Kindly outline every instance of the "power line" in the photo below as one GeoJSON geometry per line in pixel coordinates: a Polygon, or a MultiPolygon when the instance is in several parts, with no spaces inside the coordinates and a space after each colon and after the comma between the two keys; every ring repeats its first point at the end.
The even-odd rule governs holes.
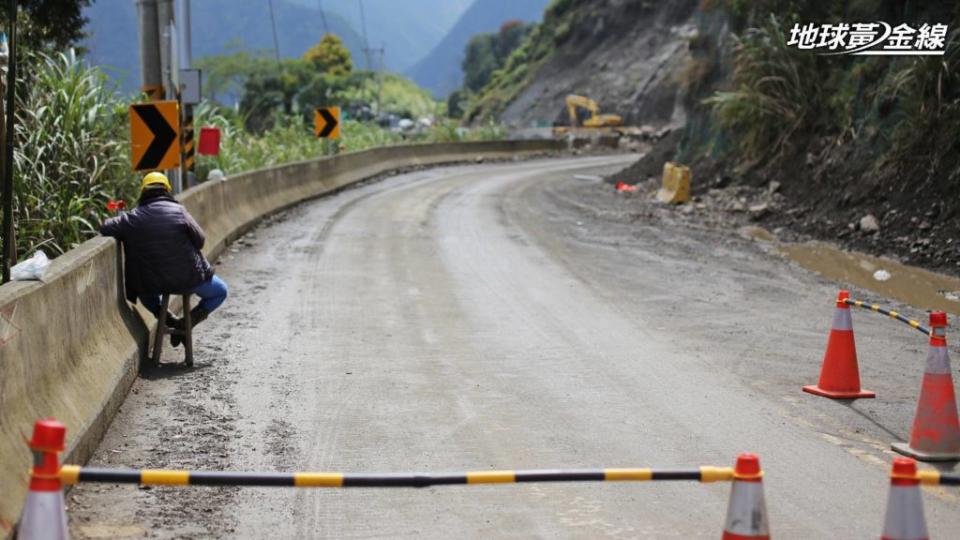
{"type": "Polygon", "coordinates": [[[317,0],[317,7],[320,13],[325,34],[329,34],[330,32],[329,28],[325,14],[322,4],[322,0],[317,0]]]}
{"type": "Polygon", "coordinates": [[[358,0],[358,3],[360,11],[361,23],[363,35],[364,45],[364,51],[366,62],[366,66],[367,70],[371,70],[370,48],[368,39],[367,34],[367,29],[365,19],[365,14],[363,4],[363,0],[358,0]]]}
{"type": "Polygon", "coordinates": [[[275,56],[278,68],[278,70],[282,71],[279,50],[277,31],[274,9],[273,0],[268,0],[270,14],[272,26],[273,39],[274,45],[275,56]]]}

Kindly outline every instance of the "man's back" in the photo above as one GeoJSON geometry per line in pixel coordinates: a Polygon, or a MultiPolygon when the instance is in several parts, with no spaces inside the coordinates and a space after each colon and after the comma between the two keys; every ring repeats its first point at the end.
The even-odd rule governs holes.
{"type": "Polygon", "coordinates": [[[205,240],[202,230],[180,204],[168,196],[160,196],[143,201],[133,211],[108,220],[101,229],[102,234],[116,237],[122,241],[127,259],[127,281],[139,293],[177,293],[187,291],[209,279],[213,273],[211,267],[200,252],[205,240]]]}

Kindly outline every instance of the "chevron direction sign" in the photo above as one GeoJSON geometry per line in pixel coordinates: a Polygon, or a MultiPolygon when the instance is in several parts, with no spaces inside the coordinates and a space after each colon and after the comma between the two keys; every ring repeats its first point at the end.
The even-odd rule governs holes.
{"type": "Polygon", "coordinates": [[[179,109],[176,101],[158,101],[131,105],[129,109],[131,136],[131,160],[134,171],[147,171],[177,168],[180,163],[180,135],[179,109]]]}
{"type": "Polygon", "coordinates": [[[338,139],[340,136],[340,107],[329,107],[317,108],[315,111],[315,135],[319,138],[325,138],[338,139]]]}

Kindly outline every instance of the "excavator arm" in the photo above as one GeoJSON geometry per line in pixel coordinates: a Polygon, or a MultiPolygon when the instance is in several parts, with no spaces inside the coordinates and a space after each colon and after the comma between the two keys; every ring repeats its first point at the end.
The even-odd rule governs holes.
{"type": "Polygon", "coordinates": [[[582,122],[582,127],[597,127],[618,126],[622,125],[623,121],[619,115],[609,114],[599,114],[599,105],[593,100],[584,96],[569,94],[565,100],[570,120],[571,127],[576,127],[581,125],[577,112],[578,108],[586,109],[590,113],[590,117],[582,122]]]}
{"type": "Polygon", "coordinates": [[[591,118],[585,124],[591,120],[595,119],[599,108],[596,102],[583,96],[570,94],[565,99],[570,121],[571,127],[575,127],[580,125],[580,121],[577,112],[578,108],[586,109],[590,112],[591,118]]]}

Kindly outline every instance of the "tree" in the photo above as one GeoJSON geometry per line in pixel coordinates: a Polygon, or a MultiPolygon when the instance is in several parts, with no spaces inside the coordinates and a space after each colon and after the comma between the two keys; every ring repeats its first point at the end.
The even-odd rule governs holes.
{"type": "Polygon", "coordinates": [[[532,25],[525,24],[522,20],[511,20],[504,23],[500,29],[495,42],[495,53],[498,60],[498,66],[502,66],[511,53],[520,46],[527,34],[532,29],[532,25]]]}
{"type": "Polygon", "coordinates": [[[312,47],[305,53],[303,58],[314,65],[319,71],[333,75],[338,76],[349,74],[352,69],[352,60],[350,52],[339,38],[335,34],[327,33],[322,38],[320,42],[312,47]]]}
{"type": "MultiPolygon", "coordinates": [[[[19,46],[34,50],[65,49],[76,44],[84,37],[83,28],[87,20],[82,14],[82,9],[90,5],[93,0],[18,0],[19,9],[18,22],[18,32],[19,46]]],[[[9,26],[7,2],[3,2],[0,12],[0,20],[5,28],[9,26]]]]}
{"type": "Polygon", "coordinates": [[[469,96],[467,90],[462,88],[454,91],[448,96],[447,105],[447,116],[451,118],[458,119],[462,117],[465,111],[467,101],[469,96]]]}
{"type": "Polygon", "coordinates": [[[519,46],[532,27],[520,21],[506,21],[497,33],[484,33],[475,35],[468,43],[462,66],[464,73],[464,87],[475,93],[480,91],[490,80],[494,71],[502,67],[512,51],[519,46]]]}
{"type": "Polygon", "coordinates": [[[468,43],[462,66],[464,73],[464,87],[476,93],[487,84],[494,70],[499,66],[495,52],[496,33],[484,33],[473,36],[468,43]]]}

